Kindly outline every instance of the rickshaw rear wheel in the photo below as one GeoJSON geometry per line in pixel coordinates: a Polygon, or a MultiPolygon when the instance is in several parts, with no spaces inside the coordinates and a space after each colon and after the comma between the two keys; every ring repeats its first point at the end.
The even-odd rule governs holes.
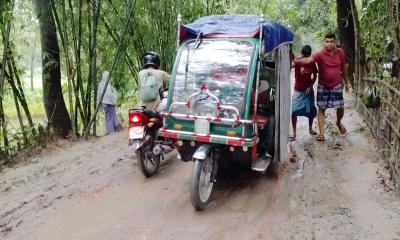
{"type": "Polygon", "coordinates": [[[283,163],[278,160],[274,160],[276,161],[272,161],[268,167],[266,174],[267,178],[278,179],[283,167],[283,163]]]}
{"type": "Polygon", "coordinates": [[[196,211],[204,210],[207,206],[210,200],[214,184],[214,172],[216,168],[217,160],[212,157],[212,154],[209,154],[205,160],[194,159],[194,162],[190,187],[191,197],[191,202],[196,211]]]}
{"type": "Polygon", "coordinates": [[[150,139],[145,143],[143,145],[138,151],[137,158],[137,164],[140,170],[143,174],[146,177],[150,177],[154,175],[158,171],[160,163],[160,155],[155,156],[152,151],[154,144],[153,139],[151,136],[150,139]]]}
{"type": "Polygon", "coordinates": [[[270,114],[269,119],[269,120],[266,127],[266,151],[272,156],[272,160],[268,167],[267,171],[266,172],[266,176],[272,178],[278,178],[281,167],[281,163],[280,161],[275,159],[274,157],[275,151],[275,116],[270,114]]]}
{"type": "Polygon", "coordinates": [[[273,115],[269,116],[268,121],[266,128],[266,140],[265,138],[266,144],[266,149],[268,153],[272,156],[274,156],[275,150],[275,117],[276,116],[273,115]]]}

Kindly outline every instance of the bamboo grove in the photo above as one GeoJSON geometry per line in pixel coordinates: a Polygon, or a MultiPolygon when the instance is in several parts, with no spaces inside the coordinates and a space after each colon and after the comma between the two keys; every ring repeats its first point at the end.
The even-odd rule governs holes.
{"type": "Polygon", "coordinates": [[[98,77],[101,71],[107,70],[111,72],[114,83],[123,99],[128,99],[128,95],[135,95],[137,81],[136,76],[141,67],[141,58],[146,51],[152,50],[160,54],[164,69],[170,70],[176,45],[176,19],[179,12],[189,21],[207,14],[222,14],[226,6],[224,1],[176,1],[170,0],[160,1],[116,0],[2,0],[0,7],[0,24],[2,36],[0,66],[0,160],[0,165],[19,151],[28,147],[40,145],[50,136],[79,137],[96,134],[96,114],[98,110],[96,99],[98,77]],[[42,59],[43,102],[47,121],[42,125],[34,123],[25,96],[25,88],[19,76],[20,72],[14,51],[16,42],[13,42],[10,32],[19,30],[13,28],[18,19],[14,14],[17,7],[24,7],[38,20],[31,23],[39,25],[42,59]],[[19,128],[9,127],[10,118],[6,115],[3,106],[5,95],[14,96],[19,128]],[[66,79],[66,84],[61,85],[61,78],[66,79]]]}

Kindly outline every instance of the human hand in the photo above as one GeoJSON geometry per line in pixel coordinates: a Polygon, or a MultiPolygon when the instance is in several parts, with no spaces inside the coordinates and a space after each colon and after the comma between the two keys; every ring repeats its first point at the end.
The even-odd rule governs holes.
{"type": "Polygon", "coordinates": [[[306,93],[307,95],[312,94],[313,94],[313,89],[314,88],[310,87],[306,89],[306,93]]]}

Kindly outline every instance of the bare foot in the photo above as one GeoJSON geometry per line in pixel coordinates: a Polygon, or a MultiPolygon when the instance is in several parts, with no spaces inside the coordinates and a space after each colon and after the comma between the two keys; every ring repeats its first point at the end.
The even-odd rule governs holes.
{"type": "Polygon", "coordinates": [[[343,124],[341,122],[337,122],[336,124],[339,129],[339,130],[342,135],[346,134],[347,131],[343,124]]]}
{"type": "Polygon", "coordinates": [[[315,130],[310,129],[309,131],[310,135],[317,135],[317,132],[313,131],[315,130]]]}
{"type": "Polygon", "coordinates": [[[319,134],[316,138],[317,141],[326,141],[325,137],[324,136],[324,135],[319,134]]]}

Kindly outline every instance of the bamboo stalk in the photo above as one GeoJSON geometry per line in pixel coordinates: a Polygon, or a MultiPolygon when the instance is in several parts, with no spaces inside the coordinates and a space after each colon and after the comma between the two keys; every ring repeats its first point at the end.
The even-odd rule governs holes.
{"type": "Polygon", "coordinates": [[[84,127],[86,127],[86,121],[88,113],[87,114],[86,108],[86,104],[85,99],[82,78],[81,61],[81,57],[82,37],[82,12],[83,6],[82,1],[84,0],[78,0],[78,32],[77,37],[76,56],[77,76],[77,91],[79,91],[81,96],[83,116],[82,120],[84,124],[84,127]]]}
{"type": "MultiPolygon", "coordinates": [[[[90,121],[91,115],[91,95],[92,79],[92,70],[93,50],[92,45],[93,39],[93,35],[92,16],[91,18],[92,14],[91,10],[94,8],[87,7],[87,23],[89,31],[88,40],[88,70],[87,81],[85,95],[85,103],[84,107],[86,110],[87,115],[85,120],[85,124],[83,125],[87,126],[88,122],[90,121]]],[[[90,1],[88,0],[86,2],[88,6],[90,5],[90,1]]]]}
{"type": "MultiPolygon", "coordinates": [[[[92,79],[93,99],[93,109],[96,109],[97,103],[97,80],[96,82],[97,70],[96,66],[97,62],[97,35],[98,31],[97,31],[100,13],[101,6],[100,2],[97,0],[95,2],[95,8],[93,11],[93,33],[94,31],[93,41],[92,52],[93,50],[92,69],[92,79]]],[[[93,134],[96,135],[96,131],[97,125],[93,123],[93,134]]],[[[97,116],[95,114],[94,118],[94,122],[96,122],[96,118],[97,116]]]]}
{"type": "MultiPolygon", "coordinates": [[[[2,32],[3,42],[4,47],[3,48],[3,55],[0,74],[0,127],[2,131],[3,137],[4,148],[6,151],[9,147],[9,142],[7,134],[7,130],[6,126],[4,109],[3,104],[4,85],[6,76],[6,64],[8,57],[9,39],[11,27],[11,20],[7,20],[6,23],[6,27],[5,29],[1,28],[2,32]]],[[[15,1],[11,1],[9,11],[12,17],[14,6],[15,1]]]]}
{"type": "MultiPolygon", "coordinates": [[[[77,75],[77,82],[75,85],[74,78],[74,77],[71,78],[72,82],[75,99],[75,106],[74,113],[70,113],[74,115],[74,121],[75,126],[77,126],[78,114],[78,110],[82,121],[84,121],[85,117],[85,114],[82,108],[82,106],[80,98],[80,88],[79,84],[81,77],[80,63],[79,65],[78,62],[78,51],[80,51],[78,47],[79,46],[78,39],[75,22],[74,20],[75,18],[74,9],[72,4],[72,0],[68,0],[68,4],[69,12],[71,16],[71,24],[72,36],[74,52],[75,63],[76,67],[75,66],[76,71],[73,71],[73,76],[77,75]]],[[[76,134],[78,135],[78,128],[76,134]]],[[[78,10],[80,9],[79,7],[78,10]]]]}
{"type": "Polygon", "coordinates": [[[400,111],[394,106],[385,98],[381,96],[380,95],[380,99],[386,104],[393,110],[394,110],[394,112],[398,114],[400,118],[400,111]]]}
{"type": "Polygon", "coordinates": [[[12,50],[10,48],[9,51],[9,58],[11,66],[12,69],[17,83],[17,87],[19,91],[19,96],[17,96],[20,102],[26,116],[29,124],[32,129],[32,134],[35,135],[36,135],[36,131],[34,127],[33,121],[30,112],[29,107],[28,107],[24,91],[22,86],[22,82],[19,76],[16,63],[14,59],[14,55],[12,50]]]}
{"type": "MultiPolygon", "coordinates": [[[[382,106],[374,111],[368,110],[364,104],[360,104],[364,109],[364,119],[367,124],[376,138],[378,142],[382,141],[379,147],[388,149],[388,152],[382,153],[381,157],[389,162],[389,167],[391,175],[393,178],[396,186],[400,188],[400,158],[399,160],[400,152],[400,122],[396,120],[400,117],[400,110],[398,109],[400,96],[400,91],[395,87],[386,81],[376,78],[364,77],[363,80],[370,83],[379,83],[382,87],[380,97],[382,103],[382,106]]],[[[397,84],[398,79],[394,79],[394,84],[397,84]]]]}
{"type": "Polygon", "coordinates": [[[384,121],[388,123],[392,131],[391,132],[395,134],[399,139],[400,137],[400,132],[398,128],[396,128],[394,123],[385,116],[384,119],[384,121]]]}

